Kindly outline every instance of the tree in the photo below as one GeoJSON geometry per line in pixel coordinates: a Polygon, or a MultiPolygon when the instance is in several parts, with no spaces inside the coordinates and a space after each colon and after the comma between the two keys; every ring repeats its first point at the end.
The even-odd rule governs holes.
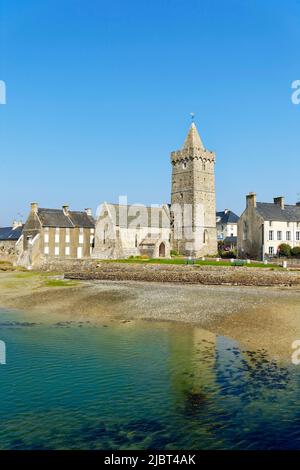
{"type": "Polygon", "coordinates": [[[292,256],[299,257],[300,257],[300,247],[295,247],[293,248],[292,248],[291,252],[292,256]]]}
{"type": "Polygon", "coordinates": [[[279,256],[290,257],[291,255],[291,246],[288,244],[283,243],[279,246],[278,251],[279,249],[279,256]]]}

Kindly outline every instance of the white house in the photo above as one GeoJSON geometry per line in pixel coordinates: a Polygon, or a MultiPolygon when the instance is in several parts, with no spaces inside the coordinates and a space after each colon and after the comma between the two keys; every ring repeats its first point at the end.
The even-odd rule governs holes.
{"type": "Polygon", "coordinates": [[[289,244],[291,248],[296,247],[300,247],[300,201],[294,205],[289,205],[285,204],[284,197],[275,197],[273,203],[257,202],[256,193],[250,193],[246,198],[246,208],[239,220],[238,225],[238,253],[241,258],[247,256],[252,258],[263,259],[266,255],[270,257],[275,256],[278,252],[279,246],[283,243],[289,244]]]}

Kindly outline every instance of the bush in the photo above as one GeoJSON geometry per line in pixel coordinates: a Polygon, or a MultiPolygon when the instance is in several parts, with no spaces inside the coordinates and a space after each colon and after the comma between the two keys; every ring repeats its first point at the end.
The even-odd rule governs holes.
{"type": "Polygon", "coordinates": [[[292,256],[299,257],[300,257],[300,247],[295,247],[291,249],[291,252],[292,256]]]}
{"type": "Polygon", "coordinates": [[[288,244],[287,244],[284,243],[279,246],[279,256],[291,257],[291,246],[288,244]]]}
{"type": "Polygon", "coordinates": [[[236,258],[236,253],[232,251],[220,251],[219,253],[221,257],[221,258],[228,259],[236,258]]]}
{"type": "Polygon", "coordinates": [[[170,252],[171,256],[178,256],[179,255],[178,251],[174,250],[171,250],[170,252]]]}

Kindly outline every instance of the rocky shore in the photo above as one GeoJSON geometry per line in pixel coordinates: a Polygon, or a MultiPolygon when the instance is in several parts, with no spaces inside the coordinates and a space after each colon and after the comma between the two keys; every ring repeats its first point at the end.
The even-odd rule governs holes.
{"type": "Polygon", "coordinates": [[[72,269],[66,269],[64,273],[67,279],[88,280],[133,281],[156,282],[165,282],[187,284],[216,285],[255,286],[283,286],[287,287],[300,286],[300,271],[290,271],[278,269],[265,268],[231,267],[213,266],[154,264],[139,263],[101,262],[96,264],[92,264],[81,267],[77,265],[72,269]]]}

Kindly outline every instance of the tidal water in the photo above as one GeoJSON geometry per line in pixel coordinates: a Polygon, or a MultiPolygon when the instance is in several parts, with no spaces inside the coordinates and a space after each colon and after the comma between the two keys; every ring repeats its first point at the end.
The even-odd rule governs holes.
{"type": "Polygon", "coordinates": [[[105,325],[93,325],[87,322],[41,324],[24,321],[23,314],[0,311],[0,339],[6,342],[7,365],[0,365],[0,449],[206,449],[300,449],[300,367],[289,365],[283,366],[269,359],[265,351],[246,351],[233,340],[207,332],[197,327],[151,322],[128,322],[105,325]]]}

